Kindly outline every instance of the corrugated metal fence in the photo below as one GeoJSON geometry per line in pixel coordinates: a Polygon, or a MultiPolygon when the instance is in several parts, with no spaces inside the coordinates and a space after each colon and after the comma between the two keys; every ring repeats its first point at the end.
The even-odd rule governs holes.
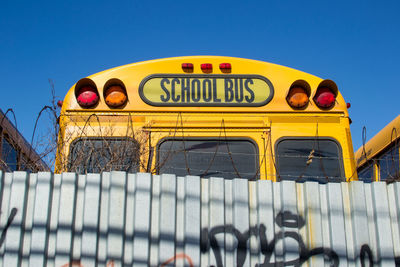
{"type": "Polygon", "coordinates": [[[249,181],[241,179],[226,180],[219,178],[203,179],[191,176],[177,178],[173,175],[129,174],[122,172],[80,175],[69,173],[54,175],[47,173],[33,173],[15,172],[1,174],[0,266],[85,266],[280,266],[391,266],[400,265],[400,238],[399,234],[400,202],[400,183],[388,184],[378,182],[370,184],[360,182],[320,184],[314,182],[298,183],[287,181],[273,183],[269,181],[249,181]]]}

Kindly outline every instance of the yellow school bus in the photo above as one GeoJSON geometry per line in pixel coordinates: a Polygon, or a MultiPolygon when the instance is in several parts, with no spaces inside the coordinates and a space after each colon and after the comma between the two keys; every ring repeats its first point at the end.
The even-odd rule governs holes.
{"type": "Polygon", "coordinates": [[[154,60],[130,64],[101,72],[79,80],[68,92],[63,102],[59,121],[60,131],[55,172],[72,171],[81,173],[120,170],[130,172],[150,172],[156,174],[170,173],[182,176],[187,175],[231,178],[308,181],[313,180],[321,182],[336,181],[348,181],[357,178],[350,131],[347,105],[335,83],[294,69],[260,61],[232,57],[210,56],[190,56],[154,60]]]}
{"type": "Polygon", "coordinates": [[[359,148],[356,153],[357,169],[359,179],[367,182],[376,181],[386,181],[388,182],[398,180],[400,179],[399,164],[400,119],[400,115],[387,125],[364,145],[359,148]]]}

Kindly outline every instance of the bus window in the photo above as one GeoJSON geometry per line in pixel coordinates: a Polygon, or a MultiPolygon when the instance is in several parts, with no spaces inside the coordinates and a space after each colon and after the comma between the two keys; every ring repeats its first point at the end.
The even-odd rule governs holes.
{"type": "Polygon", "coordinates": [[[342,164],[341,150],[338,144],[334,140],[320,139],[295,139],[289,138],[278,141],[276,148],[277,167],[279,177],[283,180],[295,180],[300,182],[309,181],[327,182],[344,180],[342,164]]]}
{"type": "Polygon", "coordinates": [[[167,140],[160,143],[158,150],[158,155],[159,173],[169,173],[182,176],[187,175],[195,175],[203,177],[222,177],[228,179],[238,178],[253,179],[258,178],[258,154],[255,144],[247,140],[196,140],[191,139],[187,140],[167,140]]]}
{"type": "Polygon", "coordinates": [[[392,147],[384,153],[378,158],[379,165],[380,179],[382,181],[389,179],[392,179],[399,178],[399,151],[397,147],[392,147]]]}
{"type": "Polygon", "coordinates": [[[359,170],[358,173],[358,177],[360,181],[369,182],[375,181],[374,174],[374,164],[371,162],[369,162],[366,166],[359,170]]]}
{"type": "Polygon", "coordinates": [[[374,181],[383,181],[392,182],[396,180],[398,181],[400,177],[399,167],[399,141],[398,132],[400,132],[400,116],[398,116],[388,124],[366,143],[358,149],[355,155],[356,161],[358,166],[357,167],[358,176],[360,180],[364,180],[365,174],[364,175],[365,166],[370,165],[376,166],[372,170],[374,181]]]}
{"type": "Polygon", "coordinates": [[[91,138],[79,138],[72,143],[71,148],[69,164],[69,171],[80,173],[98,173],[104,171],[124,171],[132,173],[139,171],[139,145],[132,139],[127,139],[105,138],[101,139],[91,138]]]}

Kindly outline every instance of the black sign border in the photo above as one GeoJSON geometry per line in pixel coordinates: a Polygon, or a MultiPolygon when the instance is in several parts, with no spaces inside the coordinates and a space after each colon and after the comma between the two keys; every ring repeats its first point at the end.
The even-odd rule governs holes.
{"type": "Polygon", "coordinates": [[[144,78],[141,82],[139,86],[139,95],[142,100],[147,104],[153,106],[157,106],[190,107],[198,107],[202,106],[215,107],[258,107],[263,106],[269,103],[272,99],[274,95],[274,88],[270,80],[265,77],[260,75],[234,74],[225,75],[221,74],[193,74],[189,75],[183,74],[153,74],[144,78]],[[175,103],[163,103],[153,102],[146,98],[143,92],[143,88],[146,82],[154,78],[216,78],[231,78],[247,78],[260,79],[266,82],[270,88],[271,92],[269,96],[265,101],[257,103],[247,103],[243,104],[237,103],[222,103],[218,104],[214,103],[183,103],[179,104],[175,103]]]}

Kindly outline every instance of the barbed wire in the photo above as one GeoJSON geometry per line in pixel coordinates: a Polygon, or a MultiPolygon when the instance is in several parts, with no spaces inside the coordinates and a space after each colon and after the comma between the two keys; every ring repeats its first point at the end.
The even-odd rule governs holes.
{"type": "MultiPolygon", "coordinates": [[[[262,147],[258,147],[257,152],[237,152],[232,150],[224,119],[222,119],[220,127],[212,127],[218,130],[218,137],[213,137],[214,146],[212,151],[206,151],[192,150],[188,144],[190,139],[184,124],[182,113],[178,112],[174,128],[170,129],[165,140],[181,140],[182,149],[173,149],[173,142],[169,145],[169,149],[157,149],[157,153],[166,155],[162,158],[157,158],[152,165],[154,147],[152,143],[153,138],[157,141],[157,136],[151,136],[157,131],[153,132],[151,123],[144,125],[134,125],[133,120],[135,114],[129,113],[122,115],[128,118],[125,135],[115,137],[111,122],[104,121],[104,115],[112,117],[112,115],[104,113],[83,115],[79,119],[76,115],[60,114],[66,117],[75,118],[76,125],[72,127],[72,132],[66,128],[59,128],[57,122],[58,118],[54,95],[54,85],[49,81],[52,87],[53,96],[52,105],[43,107],[38,114],[30,143],[31,147],[27,156],[30,158],[34,146],[34,142],[39,120],[44,113],[49,112],[52,116],[54,130],[51,140],[46,148],[42,148],[39,161],[50,155],[51,164],[55,164],[56,153],[59,153],[61,170],[79,170],[85,172],[91,169],[105,171],[114,169],[131,171],[140,168],[149,172],[158,173],[162,169],[169,169],[183,170],[189,175],[199,172],[201,176],[210,176],[209,172],[231,174],[236,177],[252,177],[253,180],[261,174],[266,177],[273,177],[277,180],[288,179],[302,180],[307,179],[319,179],[328,181],[332,179],[347,179],[343,177],[334,176],[327,174],[325,165],[329,161],[338,161],[349,160],[355,162],[355,157],[336,156],[321,150],[320,143],[325,137],[319,137],[319,126],[317,121],[315,136],[306,137],[313,141],[311,149],[306,154],[286,153],[274,154],[272,139],[272,122],[268,130],[267,139],[262,147]],[[280,171],[276,163],[281,159],[301,161],[304,168],[298,175],[291,175],[280,171]],[[83,144],[87,151],[82,150],[77,157],[71,157],[72,145],[68,154],[65,149],[71,142],[73,138],[87,140],[83,144]],[[241,157],[253,157],[257,167],[251,172],[245,172],[237,164],[241,157]],[[217,157],[226,157],[233,171],[214,170],[214,164],[217,157]],[[203,168],[196,168],[190,165],[193,155],[209,159],[203,168]],[[183,154],[184,162],[184,167],[166,165],[170,159],[179,154],[183,154]],[[308,171],[316,160],[318,161],[320,174],[311,176],[308,171]],[[261,172],[261,166],[266,165],[267,158],[271,160],[273,173],[261,172]],[[116,149],[109,137],[127,140],[116,149]],[[102,140],[97,146],[92,143],[94,139],[102,140]],[[96,138],[89,133],[96,133],[96,138]],[[133,143],[127,141],[136,140],[133,143]],[[76,131],[80,132],[76,136],[76,131]],[[79,122],[83,122],[83,126],[79,122]]],[[[394,143],[394,150],[390,150],[388,158],[376,158],[368,159],[365,149],[366,135],[366,127],[363,127],[363,155],[366,160],[365,166],[377,165],[382,166],[380,170],[389,179],[399,179],[399,162],[398,155],[399,141],[396,128],[392,128],[391,143],[394,143]]],[[[21,169],[22,164],[18,162],[14,164],[10,162],[9,167],[16,169],[21,169]]],[[[13,114],[16,129],[18,127],[15,115],[12,109],[8,109],[3,118],[9,113],[13,114]]],[[[351,177],[355,177],[355,170],[351,177]]],[[[4,159],[0,163],[5,164],[4,159]]],[[[370,179],[364,177],[360,179],[370,179]]]]}

